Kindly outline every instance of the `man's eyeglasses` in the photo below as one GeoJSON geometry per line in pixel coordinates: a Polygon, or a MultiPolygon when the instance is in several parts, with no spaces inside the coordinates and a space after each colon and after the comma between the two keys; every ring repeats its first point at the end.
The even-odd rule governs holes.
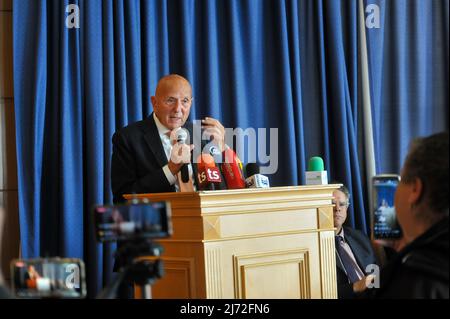
{"type": "Polygon", "coordinates": [[[333,200],[332,199],[332,204],[338,206],[342,208],[347,207],[348,207],[349,203],[348,201],[341,202],[337,202],[333,200]]]}
{"type": "MultiPolygon", "coordinates": [[[[163,99],[164,104],[168,106],[172,106],[176,105],[179,99],[178,99],[174,97],[169,97],[164,100],[163,99]]],[[[181,104],[184,106],[182,107],[187,107],[191,104],[192,100],[192,98],[188,98],[186,97],[182,99],[181,100],[181,104]]]]}

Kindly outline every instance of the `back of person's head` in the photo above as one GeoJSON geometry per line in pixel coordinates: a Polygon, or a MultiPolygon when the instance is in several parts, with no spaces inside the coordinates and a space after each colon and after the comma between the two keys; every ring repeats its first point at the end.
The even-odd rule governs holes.
{"type": "Polygon", "coordinates": [[[448,215],[449,207],[449,136],[448,132],[444,132],[425,137],[416,139],[412,141],[409,152],[405,160],[402,173],[402,182],[407,183],[413,182],[416,179],[421,179],[423,186],[423,194],[420,199],[434,216],[421,216],[431,218],[440,217],[440,215],[448,215]]]}

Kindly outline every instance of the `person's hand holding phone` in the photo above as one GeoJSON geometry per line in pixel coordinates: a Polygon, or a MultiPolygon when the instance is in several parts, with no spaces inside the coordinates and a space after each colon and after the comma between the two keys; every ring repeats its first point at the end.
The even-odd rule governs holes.
{"type": "Polygon", "coordinates": [[[387,247],[392,249],[398,252],[404,248],[408,243],[406,240],[404,236],[400,237],[402,238],[394,239],[374,239],[373,242],[376,246],[377,245],[384,247],[387,247]]]}

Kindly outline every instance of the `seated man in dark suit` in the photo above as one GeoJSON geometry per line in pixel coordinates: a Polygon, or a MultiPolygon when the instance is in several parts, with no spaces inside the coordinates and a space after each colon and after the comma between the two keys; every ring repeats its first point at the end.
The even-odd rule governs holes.
{"type": "Polygon", "coordinates": [[[333,192],[333,204],[335,204],[334,211],[334,225],[336,228],[335,234],[336,244],[336,256],[337,276],[338,298],[353,298],[357,292],[365,290],[366,283],[371,283],[374,277],[366,272],[366,267],[372,264],[376,264],[376,258],[369,239],[362,232],[343,225],[347,217],[347,210],[349,205],[350,195],[348,189],[344,186],[333,192]]]}
{"type": "MultiPolygon", "coordinates": [[[[178,157],[179,161],[174,160],[173,154],[189,154],[194,145],[180,144],[174,144],[174,132],[185,124],[189,116],[193,98],[191,85],[184,77],[174,74],[162,78],[158,83],[155,94],[151,99],[154,112],[144,120],[131,124],[115,133],[112,138],[113,148],[111,174],[113,196],[115,204],[123,201],[123,194],[132,193],[149,193],[183,191],[183,187],[180,183],[179,173],[183,164],[188,164],[190,174],[192,178],[194,168],[190,164],[190,157],[178,157]]],[[[225,144],[225,129],[219,121],[208,117],[202,120],[203,134],[209,136],[223,152],[225,144]]]]}

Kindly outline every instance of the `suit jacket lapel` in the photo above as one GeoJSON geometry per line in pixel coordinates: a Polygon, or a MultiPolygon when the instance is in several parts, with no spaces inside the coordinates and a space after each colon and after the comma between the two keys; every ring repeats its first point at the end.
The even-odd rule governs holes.
{"type": "Polygon", "coordinates": [[[157,161],[159,166],[162,167],[168,163],[166,155],[162,144],[156,124],[153,117],[153,113],[148,117],[146,118],[144,128],[144,137],[150,149],[154,155],[157,161]]]}

